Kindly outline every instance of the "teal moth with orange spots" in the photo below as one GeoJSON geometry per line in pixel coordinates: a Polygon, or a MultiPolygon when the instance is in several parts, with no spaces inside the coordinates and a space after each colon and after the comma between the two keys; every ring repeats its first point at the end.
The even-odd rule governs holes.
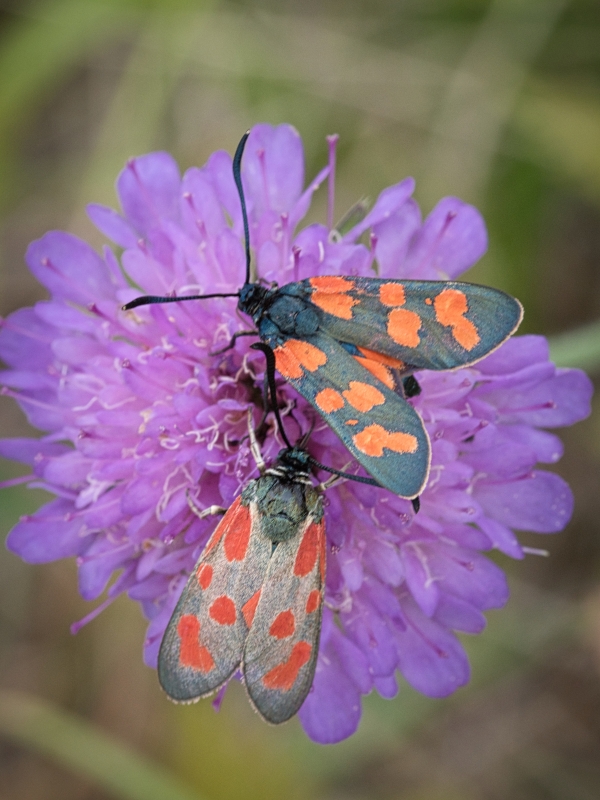
{"type": "Polygon", "coordinates": [[[311,688],[318,654],[325,575],[326,545],[321,487],[314,487],[309,476],[310,456],[299,447],[283,449],[274,465],[267,469],[257,457],[262,476],[250,482],[228,510],[211,537],[185,587],[166,630],[159,653],[158,676],[164,690],[174,702],[192,702],[216,692],[240,668],[251,703],[265,720],[276,725],[296,714],[311,688]]]}
{"type": "Polygon", "coordinates": [[[277,370],[320,413],[360,464],[382,487],[410,500],[418,497],[427,482],[432,447],[421,419],[406,398],[407,378],[420,369],[449,370],[472,365],[499,347],[519,327],[523,312],[520,302],[501,291],[488,287],[458,282],[401,280],[343,276],[320,276],[278,287],[250,281],[250,255],[248,223],[240,170],[242,155],[248,134],[243,135],[233,161],[233,172],[241,202],[246,252],[246,281],[240,292],[178,297],[142,296],[124,306],[128,310],[144,304],[233,296],[238,297],[238,309],[252,318],[257,330],[240,332],[233,337],[255,333],[274,353],[277,370]]]}

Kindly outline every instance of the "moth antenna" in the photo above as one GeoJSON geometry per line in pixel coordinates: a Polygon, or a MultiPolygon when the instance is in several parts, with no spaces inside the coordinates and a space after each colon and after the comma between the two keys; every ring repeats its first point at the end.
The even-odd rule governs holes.
{"type": "MultiPolygon", "coordinates": [[[[250,253],[249,228],[245,198],[241,178],[241,159],[250,131],[247,131],[242,137],[237,147],[233,160],[233,175],[240,199],[244,230],[244,234],[246,265],[246,285],[250,280],[250,253]]],[[[122,306],[122,310],[130,310],[144,305],[161,304],[193,300],[233,297],[239,297],[239,292],[233,293],[214,293],[203,295],[190,295],[181,297],[175,296],[163,296],[147,295],[139,297],[122,306]]]]}
{"type": "Polygon", "coordinates": [[[266,360],[266,372],[271,400],[271,406],[277,422],[278,429],[285,445],[289,450],[294,449],[288,438],[283,425],[276,399],[275,368],[275,358],[272,348],[262,342],[258,342],[251,345],[251,349],[259,350],[264,353],[266,360]]]}
{"type": "Polygon", "coordinates": [[[246,284],[250,283],[250,251],[249,228],[246,205],[241,176],[241,161],[245,146],[250,133],[249,129],[242,137],[237,147],[233,160],[233,176],[238,192],[240,200],[243,221],[244,231],[246,266],[246,284]]]}

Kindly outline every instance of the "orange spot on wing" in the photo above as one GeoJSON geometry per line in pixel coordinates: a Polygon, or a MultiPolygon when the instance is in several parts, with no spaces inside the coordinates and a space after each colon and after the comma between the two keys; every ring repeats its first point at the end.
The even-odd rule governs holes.
{"type": "Polygon", "coordinates": [[[224,551],[227,561],[242,561],[245,559],[249,542],[251,527],[250,508],[241,504],[236,510],[235,516],[225,533],[224,542],[224,551]]]}
{"type": "Polygon", "coordinates": [[[312,288],[319,292],[332,294],[345,293],[354,288],[354,281],[348,278],[340,276],[318,276],[310,279],[309,282],[312,288]]]}
{"type": "Polygon", "coordinates": [[[369,411],[375,406],[385,403],[385,398],[381,391],[372,385],[357,381],[350,381],[348,390],[343,391],[344,398],[356,409],[364,413],[369,411]]]}
{"type": "Polygon", "coordinates": [[[479,343],[480,339],[476,326],[464,316],[468,310],[468,300],[464,293],[455,289],[446,289],[434,298],[434,308],[437,321],[444,326],[451,327],[454,339],[466,350],[470,351],[479,343]]]}
{"type": "Polygon", "coordinates": [[[279,613],[271,625],[269,631],[270,635],[278,639],[282,639],[287,638],[293,634],[296,627],[294,613],[289,609],[279,613]]]}
{"type": "Polygon", "coordinates": [[[304,369],[313,372],[323,365],[327,362],[327,356],[318,348],[310,343],[299,340],[290,339],[282,345],[274,350],[277,369],[286,379],[296,379],[302,377],[304,369]]]}
{"type": "Polygon", "coordinates": [[[406,300],[404,285],[397,283],[385,283],[380,286],[379,293],[379,298],[382,304],[389,306],[403,306],[406,300]]]}
{"type": "Polygon", "coordinates": [[[344,400],[340,393],[331,388],[325,388],[318,393],[315,398],[315,402],[319,409],[325,413],[331,413],[341,409],[344,405],[344,400]]]}
{"type": "Polygon", "coordinates": [[[259,589],[244,605],[242,608],[242,614],[246,623],[247,627],[250,628],[252,624],[261,593],[262,589],[259,589]]]}
{"type": "Polygon", "coordinates": [[[354,356],[355,360],[371,373],[376,378],[389,388],[393,390],[395,388],[395,384],[393,376],[388,367],[378,362],[373,361],[370,359],[357,356],[354,356]]]}
{"type": "Polygon", "coordinates": [[[207,555],[218,545],[222,537],[228,533],[230,529],[236,527],[248,512],[247,508],[241,506],[241,498],[238,497],[230,507],[210,538],[203,552],[203,558],[207,555]]]}
{"type": "Polygon", "coordinates": [[[308,596],[305,609],[308,614],[312,613],[318,609],[321,603],[321,591],[314,589],[316,590],[312,590],[308,596]]]}
{"type": "Polygon", "coordinates": [[[352,307],[360,301],[350,296],[343,294],[331,294],[327,292],[315,291],[311,297],[311,302],[327,313],[344,320],[351,320],[353,316],[352,307]]]}
{"type": "Polygon", "coordinates": [[[286,661],[271,670],[263,677],[262,682],[267,688],[283,691],[289,691],[295,683],[299,672],[302,666],[309,661],[312,649],[312,647],[307,641],[299,641],[293,647],[290,656],[286,661]]]}
{"type": "Polygon", "coordinates": [[[384,354],[367,348],[359,347],[358,349],[365,358],[385,365],[394,368],[405,368],[405,363],[399,359],[393,358],[384,354]]]}
{"type": "Polygon", "coordinates": [[[226,595],[222,595],[214,600],[209,609],[209,616],[216,622],[221,625],[233,625],[236,621],[237,617],[235,604],[231,598],[226,595]]]}
{"type": "Polygon", "coordinates": [[[368,426],[362,431],[353,437],[354,444],[362,452],[372,457],[381,457],[385,448],[398,453],[415,453],[418,447],[418,440],[414,435],[401,432],[389,432],[376,423],[368,426]]]}
{"type": "Polygon", "coordinates": [[[313,569],[316,562],[323,533],[323,523],[312,523],[307,529],[304,535],[297,554],[294,566],[294,575],[298,577],[303,577],[309,574],[313,569]]]}
{"type": "Polygon", "coordinates": [[[197,579],[198,583],[203,590],[206,590],[210,585],[212,581],[213,575],[213,567],[209,564],[204,563],[199,566],[197,573],[197,579]]]}
{"type": "Polygon", "coordinates": [[[353,426],[357,424],[358,424],[359,421],[356,419],[350,419],[345,422],[346,425],[350,425],[353,426]]]}
{"type": "Polygon", "coordinates": [[[395,308],[390,311],[388,318],[387,331],[391,338],[397,343],[403,346],[410,347],[417,347],[420,341],[418,333],[421,326],[421,319],[417,313],[406,309],[399,308],[395,308]]]}
{"type": "Polygon", "coordinates": [[[179,621],[176,629],[180,639],[180,652],[179,659],[182,666],[191,668],[206,673],[210,672],[215,666],[215,663],[210,652],[205,646],[201,645],[199,640],[200,628],[200,621],[193,615],[183,615],[179,621]]]}
{"type": "Polygon", "coordinates": [[[424,301],[426,305],[432,305],[432,301],[431,298],[427,297],[424,301]]]}

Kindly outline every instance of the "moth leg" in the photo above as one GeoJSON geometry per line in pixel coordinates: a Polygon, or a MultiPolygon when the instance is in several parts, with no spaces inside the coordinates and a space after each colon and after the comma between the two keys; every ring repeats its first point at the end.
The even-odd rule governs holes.
{"type": "Polygon", "coordinates": [[[190,509],[199,519],[204,519],[213,515],[223,514],[228,510],[225,508],[217,505],[213,505],[201,510],[196,506],[191,497],[188,490],[186,493],[187,502],[190,509]]]}
{"type": "Polygon", "coordinates": [[[262,476],[266,466],[261,453],[256,436],[253,424],[253,413],[251,407],[248,410],[248,431],[251,451],[257,467],[262,476]]]}
{"type": "MultiPolygon", "coordinates": [[[[329,488],[339,482],[343,482],[351,478],[351,476],[347,476],[343,474],[332,474],[327,480],[319,484],[317,487],[318,491],[325,492],[329,488]]],[[[348,469],[352,462],[348,462],[343,468],[340,472],[344,472],[348,469]]]]}
{"type": "Polygon", "coordinates": [[[416,379],[412,374],[402,379],[402,384],[405,397],[410,398],[417,396],[422,392],[421,387],[416,379]]]}
{"type": "Polygon", "coordinates": [[[214,356],[219,355],[233,348],[237,339],[243,336],[258,335],[258,331],[253,330],[249,331],[244,330],[234,333],[229,342],[226,346],[216,351],[213,351],[209,353],[210,356],[214,356]]]}

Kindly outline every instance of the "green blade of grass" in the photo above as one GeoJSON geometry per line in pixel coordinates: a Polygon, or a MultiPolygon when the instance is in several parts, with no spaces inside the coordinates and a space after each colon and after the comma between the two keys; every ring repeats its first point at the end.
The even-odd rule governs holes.
{"type": "Polygon", "coordinates": [[[550,337],[550,357],[559,367],[576,367],[589,370],[594,370],[600,368],[600,320],[561,335],[550,337]]]}
{"type": "Polygon", "coordinates": [[[13,742],[33,750],[86,778],[118,798],[125,800],[204,800],[197,794],[184,786],[166,770],[152,763],[123,743],[114,739],[90,723],[45,701],[22,692],[5,690],[0,693],[0,736],[13,742]]]}

